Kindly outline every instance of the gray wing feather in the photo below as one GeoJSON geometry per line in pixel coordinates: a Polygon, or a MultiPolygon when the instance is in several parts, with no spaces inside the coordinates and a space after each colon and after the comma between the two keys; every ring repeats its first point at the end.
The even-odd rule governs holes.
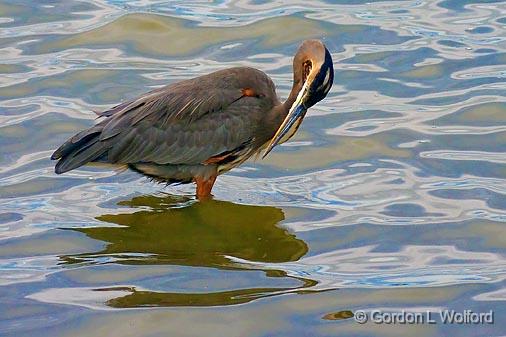
{"type": "Polygon", "coordinates": [[[111,162],[118,163],[152,162],[159,164],[198,164],[215,155],[236,148],[253,137],[254,131],[251,127],[252,121],[246,115],[240,116],[233,115],[240,112],[242,108],[231,105],[226,111],[228,113],[217,116],[210,115],[208,119],[195,121],[188,127],[184,127],[182,122],[170,124],[163,129],[146,123],[140,123],[134,128],[117,136],[119,143],[111,148],[108,155],[111,162]]]}
{"type": "Polygon", "coordinates": [[[252,140],[255,128],[259,125],[266,109],[270,109],[269,104],[259,98],[242,96],[241,85],[228,84],[221,81],[216,85],[211,85],[209,77],[202,78],[182,82],[149,92],[133,101],[118,105],[100,114],[104,119],[95,126],[72,137],[53,154],[52,159],[60,159],[55,168],[57,173],[63,173],[93,161],[121,164],[138,163],[174,164],[185,164],[190,165],[203,163],[206,159],[237,147],[252,140]]]}

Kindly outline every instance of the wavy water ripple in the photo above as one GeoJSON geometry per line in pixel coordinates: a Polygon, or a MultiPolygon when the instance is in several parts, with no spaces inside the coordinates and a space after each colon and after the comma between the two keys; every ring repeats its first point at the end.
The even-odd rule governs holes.
{"type": "MultiPolygon", "coordinates": [[[[455,289],[471,285],[475,293],[462,295],[464,304],[504,302],[506,267],[506,81],[506,3],[501,1],[364,1],[360,0],[318,1],[218,1],[110,0],[33,2],[4,0],[0,2],[0,288],[14,290],[5,301],[7,307],[22,300],[83,306],[88,310],[160,306],[213,306],[235,305],[288,293],[316,293],[338,288],[367,294],[371,291],[394,289],[393,299],[402,289],[455,289]],[[193,186],[161,187],[131,172],[117,172],[99,168],[82,168],[56,177],[49,155],[68,136],[94,123],[94,112],[153,88],[227,67],[243,65],[262,69],[273,78],[281,99],[287,96],[292,82],[291,61],[299,41],[309,38],[323,38],[335,62],[335,83],[328,97],[311,110],[297,135],[262,161],[252,161],[220,178],[214,190],[218,203],[203,207],[192,198],[193,186]],[[258,215],[260,226],[245,226],[258,215]],[[271,242],[266,251],[261,241],[271,242]]],[[[15,314],[0,325],[0,332],[24,332],[50,324],[34,318],[25,330],[15,314]]],[[[445,299],[431,299],[433,307],[446,307],[445,299]]],[[[496,325],[496,336],[506,332],[496,325]]],[[[466,335],[449,329],[450,334],[466,335]]]]}
{"type": "MultiPolygon", "coordinates": [[[[376,252],[374,246],[363,246],[359,248],[335,251],[302,259],[296,263],[278,264],[274,265],[260,264],[262,268],[282,269],[287,271],[289,275],[310,278],[318,281],[318,285],[311,289],[322,290],[340,288],[371,287],[375,288],[394,287],[410,287],[441,286],[466,283],[495,282],[502,281],[506,276],[504,272],[506,261],[497,254],[460,251],[454,247],[448,246],[429,247],[425,246],[407,246],[398,252],[376,252]]],[[[252,263],[237,259],[231,258],[240,263],[252,263]]],[[[258,267],[259,263],[252,265],[258,267]]]]}

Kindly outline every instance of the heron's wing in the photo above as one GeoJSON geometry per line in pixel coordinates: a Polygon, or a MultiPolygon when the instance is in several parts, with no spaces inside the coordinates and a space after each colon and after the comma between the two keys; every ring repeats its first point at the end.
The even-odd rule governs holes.
{"type": "Polygon", "coordinates": [[[150,91],[144,94],[136,99],[129,101],[124,102],[117,105],[107,110],[103,111],[94,111],[100,117],[109,117],[116,114],[120,114],[129,111],[133,110],[138,107],[143,105],[151,99],[161,96],[162,92],[166,87],[150,91]]]}
{"type": "Polygon", "coordinates": [[[248,95],[240,88],[223,88],[200,85],[186,81],[164,89],[153,91],[131,102],[122,104],[103,114],[107,118],[95,126],[76,135],[60,147],[53,155],[52,159],[60,159],[56,166],[56,172],[61,173],[71,170],[92,161],[99,161],[117,164],[141,163],[172,164],[196,164],[205,163],[208,159],[234,150],[253,140],[256,128],[269,108],[264,99],[248,95]]]}
{"type": "Polygon", "coordinates": [[[262,115],[260,110],[259,99],[251,97],[245,97],[240,90],[235,89],[221,90],[210,90],[204,95],[181,96],[174,98],[166,103],[161,99],[141,107],[135,114],[112,121],[104,128],[100,137],[104,140],[111,139],[115,141],[108,153],[108,161],[118,163],[152,162],[159,164],[199,164],[218,154],[236,149],[252,139],[255,129],[262,115]]]}

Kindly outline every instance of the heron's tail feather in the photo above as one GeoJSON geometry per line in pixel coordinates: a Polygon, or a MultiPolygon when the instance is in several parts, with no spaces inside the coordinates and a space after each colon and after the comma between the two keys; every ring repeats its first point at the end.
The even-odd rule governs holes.
{"type": "Polygon", "coordinates": [[[83,131],[72,137],[61,146],[52,154],[51,159],[58,161],[55,167],[55,173],[60,174],[69,171],[96,160],[106,153],[108,149],[103,142],[100,141],[100,136],[102,128],[98,125],[83,131]]]}

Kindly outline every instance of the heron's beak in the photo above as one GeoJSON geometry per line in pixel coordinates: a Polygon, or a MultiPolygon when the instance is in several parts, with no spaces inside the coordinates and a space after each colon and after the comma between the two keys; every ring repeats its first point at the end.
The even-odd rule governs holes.
{"type": "Polygon", "coordinates": [[[301,89],[295,101],[292,105],[288,113],[283,122],[270,142],[267,148],[262,157],[265,158],[270,151],[277,145],[281,142],[285,141],[289,138],[295,133],[303,119],[307,111],[307,109],[304,102],[307,94],[307,81],[301,89]],[[283,138],[287,135],[287,139],[283,138]]]}

